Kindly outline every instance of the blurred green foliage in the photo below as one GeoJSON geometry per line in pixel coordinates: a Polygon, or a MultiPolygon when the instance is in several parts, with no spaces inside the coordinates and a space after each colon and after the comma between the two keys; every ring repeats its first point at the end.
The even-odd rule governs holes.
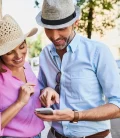
{"type": "Polygon", "coordinates": [[[39,34],[36,39],[32,40],[34,39],[29,38],[28,37],[26,41],[27,43],[29,51],[28,49],[29,54],[28,52],[28,54],[30,58],[39,56],[39,55],[42,50],[42,46],[41,35],[39,34]]]}
{"type": "Polygon", "coordinates": [[[92,34],[92,32],[97,32],[101,35],[104,35],[104,33],[107,29],[111,29],[115,27],[117,18],[119,18],[119,14],[117,10],[120,0],[77,0],[78,4],[81,8],[81,11],[82,15],[78,24],[77,30],[87,35],[88,38],[91,38],[92,34]]]}

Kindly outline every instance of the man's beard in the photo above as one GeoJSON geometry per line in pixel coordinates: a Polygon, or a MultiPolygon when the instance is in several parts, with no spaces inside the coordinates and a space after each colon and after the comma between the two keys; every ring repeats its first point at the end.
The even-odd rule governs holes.
{"type": "Polygon", "coordinates": [[[74,36],[75,36],[75,31],[72,35],[72,32],[71,35],[67,38],[63,38],[65,42],[65,44],[63,45],[56,45],[54,44],[56,49],[58,50],[62,50],[66,48],[69,44],[74,36]]]}
{"type": "Polygon", "coordinates": [[[57,50],[61,50],[65,49],[68,45],[70,41],[71,37],[70,35],[69,38],[64,38],[65,42],[65,44],[63,45],[55,45],[55,47],[57,50]]]}
{"type": "Polygon", "coordinates": [[[58,50],[62,50],[66,48],[67,47],[67,43],[64,45],[55,46],[56,49],[58,50]]]}

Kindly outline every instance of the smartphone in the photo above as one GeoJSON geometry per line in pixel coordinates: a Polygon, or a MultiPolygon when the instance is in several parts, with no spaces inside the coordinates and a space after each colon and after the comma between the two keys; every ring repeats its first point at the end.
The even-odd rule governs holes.
{"type": "Polygon", "coordinates": [[[53,109],[51,108],[37,108],[34,110],[38,113],[46,115],[53,115],[53,109]]]}

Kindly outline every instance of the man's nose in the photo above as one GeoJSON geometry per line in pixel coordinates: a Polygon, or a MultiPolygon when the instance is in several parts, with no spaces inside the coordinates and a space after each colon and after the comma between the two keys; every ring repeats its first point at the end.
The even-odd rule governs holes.
{"type": "Polygon", "coordinates": [[[57,40],[60,36],[58,31],[56,30],[52,30],[51,35],[53,39],[53,40],[57,40]]]}

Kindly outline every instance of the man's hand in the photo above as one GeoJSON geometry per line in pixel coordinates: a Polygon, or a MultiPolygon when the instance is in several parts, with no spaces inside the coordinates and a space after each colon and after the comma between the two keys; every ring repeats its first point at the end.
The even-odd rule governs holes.
{"type": "Polygon", "coordinates": [[[72,121],[74,118],[74,111],[73,111],[70,109],[65,109],[63,110],[55,110],[53,111],[53,115],[46,115],[40,114],[36,112],[35,111],[36,116],[40,118],[45,121],[49,121],[47,122],[52,121],[72,121]]]}
{"type": "Polygon", "coordinates": [[[42,93],[40,97],[41,102],[43,106],[48,107],[49,107],[55,103],[59,103],[59,94],[53,89],[49,87],[48,87],[44,89],[43,88],[42,93]]]}

